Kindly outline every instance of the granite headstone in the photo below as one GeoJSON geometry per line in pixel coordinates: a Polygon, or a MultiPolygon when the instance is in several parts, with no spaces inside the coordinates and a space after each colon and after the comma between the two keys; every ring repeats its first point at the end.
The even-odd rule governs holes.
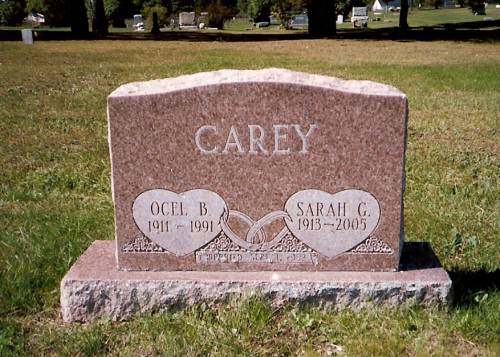
{"type": "Polygon", "coordinates": [[[61,282],[61,309],[64,322],[91,321],[98,318],[125,320],[137,314],[160,312],[202,302],[212,305],[256,295],[263,296],[273,304],[309,302],[327,308],[361,308],[411,306],[445,306],[451,302],[451,281],[427,243],[403,243],[403,204],[407,103],[405,95],[391,87],[367,81],[344,81],[333,78],[275,69],[257,71],[226,70],[121,86],[108,97],[108,110],[113,196],[115,208],[116,240],[95,241],[73,265],[61,282]]]}
{"type": "Polygon", "coordinates": [[[221,271],[300,270],[349,270],[394,271],[398,269],[403,238],[403,203],[407,102],[405,95],[393,87],[366,81],[350,81],[277,69],[253,71],[226,70],[147,82],[126,84],[113,92],[108,99],[109,134],[115,214],[118,267],[123,270],[214,270],[221,271]]]}

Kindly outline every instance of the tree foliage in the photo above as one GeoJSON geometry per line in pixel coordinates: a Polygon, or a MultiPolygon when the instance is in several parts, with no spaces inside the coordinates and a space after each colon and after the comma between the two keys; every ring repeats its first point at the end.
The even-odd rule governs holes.
{"type": "Polygon", "coordinates": [[[124,1],[116,0],[105,0],[104,3],[104,8],[106,16],[111,22],[114,28],[115,27],[122,27],[126,26],[124,21],[125,17],[120,13],[120,5],[125,2],[124,1]]]}
{"type": "Polygon", "coordinates": [[[26,15],[25,11],[26,5],[25,0],[4,0],[0,2],[0,23],[11,26],[20,25],[26,15]]]}
{"type": "Polygon", "coordinates": [[[300,13],[306,9],[308,4],[307,0],[275,0],[274,4],[272,7],[272,14],[277,17],[277,18],[285,28],[288,28],[294,14],[300,13]]]}
{"type": "Polygon", "coordinates": [[[69,11],[72,1],[66,0],[4,0],[0,0],[0,22],[7,25],[20,25],[28,14],[32,12],[40,13],[45,16],[45,25],[56,27],[64,26],[68,26],[70,22],[70,15],[69,11]]]}
{"type": "Polygon", "coordinates": [[[248,6],[248,13],[249,17],[253,19],[254,23],[255,22],[269,21],[269,17],[271,14],[271,10],[274,4],[274,0],[250,0],[248,6]]]}
{"type": "Polygon", "coordinates": [[[103,0],[91,0],[92,6],[92,31],[95,35],[99,37],[104,36],[108,33],[108,22],[105,13],[103,0]]]}
{"type": "Polygon", "coordinates": [[[177,13],[185,11],[189,12],[190,11],[194,11],[195,9],[195,4],[196,6],[195,0],[172,0],[171,3],[172,8],[172,12],[177,14],[177,13]]]}
{"type": "Polygon", "coordinates": [[[88,24],[87,9],[85,0],[71,0],[69,3],[69,16],[71,27],[72,33],[78,36],[82,36],[88,34],[88,24]]]}
{"type": "Polygon", "coordinates": [[[468,4],[473,14],[478,15],[485,15],[486,13],[485,3],[483,1],[479,0],[468,0],[468,4]]]}
{"type": "Polygon", "coordinates": [[[248,12],[249,0],[237,0],[237,5],[238,13],[244,15],[248,14],[248,12]]]}
{"type": "Polygon", "coordinates": [[[46,1],[44,0],[27,0],[26,5],[26,9],[27,13],[34,12],[45,14],[47,11],[46,1]]]}
{"type": "Polygon", "coordinates": [[[69,25],[69,21],[68,10],[69,7],[68,0],[44,0],[44,2],[46,9],[44,13],[46,22],[48,25],[56,27],[65,26],[69,25]]]}
{"type": "Polygon", "coordinates": [[[156,13],[157,15],[157,23],[160,28],[166,25],[169,25],[170,21],[169,15],[170,15],[168,8],[157,3],[156,5],[144,7],[143,11],[143,15],[146,21],[146,28],[150,30],[153,28],[153,14],[156,13]]]}
{"type": "Polygon", "coordinates": [[[211,27],[215,27],[219,29],[222,29],[226,20],[234,16],[237,12],[237,2],[232,0],[212,0],[207,7],[206,10],[208,13],[208,25],[211,27]]]}
{"type": "Polygon", "coordinates": [[[368,6],[370,0],[337,0],[335,4],[336,11],[336,14],[341,14],[345,18],[347,18],[353,7],[359,7],[368,6]]]}

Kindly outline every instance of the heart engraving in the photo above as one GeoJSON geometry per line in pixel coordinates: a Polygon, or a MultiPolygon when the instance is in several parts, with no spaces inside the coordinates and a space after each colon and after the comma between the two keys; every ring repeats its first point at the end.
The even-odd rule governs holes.
{"type": "Polygon", "coordinates": [[[290,231],[305,244],[320,253],[330,258],[345,252],[359,244],[371,234],[377,226],[380,218],[380,205],[374,196],[367,192],[355,189],[350,189],[331,194],[318,190],[311,189],[297,192],[288,199],[285,205],[285,210],[290,217],[285,222],[290,231]]]}
{"type": "Polygon", "coordinates": [[[132,207],[134,221],[142,233],[155,243],[177,256],[183,256],[193,252],[215,238],[222,230],[220,225],[221,217],[228,212],[227,205],[219,195],[211,191],[200,189],[191,190],[178,194],[174,192],[162,189],[153,189],[141,193],[135,200],[132,207]]]}

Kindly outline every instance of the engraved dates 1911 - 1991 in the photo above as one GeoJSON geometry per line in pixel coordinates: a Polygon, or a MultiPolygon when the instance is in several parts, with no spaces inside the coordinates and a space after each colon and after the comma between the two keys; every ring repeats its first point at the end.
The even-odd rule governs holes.
{"type": "Polygon", "coordinates": [[[220,220],[228,211],[224,200],[216,193],[206,190],[196,189],[179,194],[167,190],[159,189],[142,192],[136,199],[133,205],[133,217],[138,227],[144,235],[163,248],[177,256],[181,256],[191,253],[214,239],[220,232],[220,220]]]}

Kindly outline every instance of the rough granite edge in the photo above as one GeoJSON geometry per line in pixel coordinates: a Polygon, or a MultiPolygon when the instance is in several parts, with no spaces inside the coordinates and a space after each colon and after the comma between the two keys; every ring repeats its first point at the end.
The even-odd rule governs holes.
{"type": "Polygon", "coordinates": [[[108,98],[151,95],[179,91],[199,87],[222,84],[239,83],[276,83],[295,84],[313,87],[317,87],[349,93],[357,94],[400,97],[406,100],[406,95],[395,87],[375,82],[363,80],[343,80],[338,78],[274,68],[258,70],[222,70],[210,72],[204,72],[176,77],[140,82],[136,82],[125,84],[119,87],[110,94],[108,98]]]}
{"type": "Polygon", "coordinates": [[[210,306],[217,306],[222,303],[236,301],[254,296],[261,296],[270,300],[273,306],[281,306],[286,303],[298,304],[303,303],[310,303],[322,309],[332,309],[337,310],[347,308],[355,311],[365,308],[389,307],[389,308],[421,306],[447,307],[451,300],[451,284],[416,284],[370,283],[360,284],[356,282],[348,283],[283,283],[257,282],[253,283],[221,282],[217,283],[176,281],[133,281],[129,282],[107,281],[93,281],[65,280],[61,288],[61,299],[62,317],[65,322],[86,322],[101,318],[108,318],[114,320],[126,320],[135,315],[169,311],[203,302],[210,306]]]}
{"type": "Polygon", "coordinates": [[[451,303],[452,293],[452,282],[443,268],[432,268],[421,270],[417,277],[412,271],[395,273],[365,272],[354,272],[350,280],[344,277],[350,273],[341,272],[332,274],[329,280],[314,278],[326,275],[307,272],[308,279],[292,281],[286,278],[287,273],[292,276],[301,275],[295,272],[282,272],[284,276],[275,280],[264,272],[259,279],[249,278],[245,272],[236,272],[235,277],[225,273],[215,278],[213,272],[204,274],[197,272],[126,272],[118,271],[114,263],[112,250],[114,245],[112,241],[95,241],[71,268],[61,282],[61,308],[63,320],[67,322],[86,322],[101,318],[108,318],[114,320],[125,320],[137,315],[174,310],[182,307],[204,302],[211,306],[216,306],[221,303],[235,301],[252,296],[265,296],[275,307],[287,303],[310,303],[324,309],[336,309],[349,308],[354,310],[376,307],[396,307],[427,306],[447,307],[451,303]],[[96,268],[96,264],[101,264],[100,268],[96,268]],[[382,276],[391,276],[383,280],[382,276]]]}

